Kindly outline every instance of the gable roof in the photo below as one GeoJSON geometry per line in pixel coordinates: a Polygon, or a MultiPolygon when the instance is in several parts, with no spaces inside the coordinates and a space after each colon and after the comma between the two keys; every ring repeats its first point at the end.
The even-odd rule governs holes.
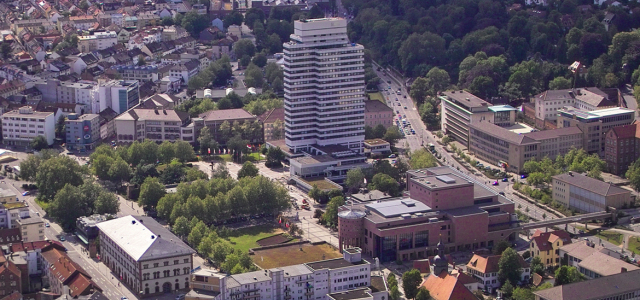
{"type": "Polygon", "coordinates": [[[614,127],[610,129],[617,138],[631,138],[636,136],[637,126],[636,122],[632,124],[614,127]]]}
{"type": "MultiPolygon", "coordinates": [[[[471,268],[476,270],[482,273],[497,273],[499,270],[499,262],[501,258],[501,255],[493,255],[485,256],[474,254],[467,265],[467,268],[471,268]]],[[[522,268],[528,268],[529,266],[522,257],[523,256],[518,255],[520,266],[522,268]]]]}
{"type": "Polygon", "coordinates": [[[181,255],[190,255],[196,252],[180,239],[152,218],[148,217],[129,215],[96,224],[99,230],[112,240],[131,257],[137,261],[156,259],[181,255]]]}
{"type": "Polygon", "coordinates": [[[630,191],[626,190],[615,185],[610,183],[605,182],[574,172],[570,174],[568,173],[552,176],[552,178],[562,181],[574,186],[581,188],[599,195],[606,196],[628,193],[630,194],[630,191]]]}
{"type": "Polygon", "coordinates": [[[365,112],[382,112],[384,111],[393,112],[393,109],[386,105],[380,101],[374,100],[367,100],[369,101],[364,101],[365,103],[365,112]]]}
{"type": "Polygon", "coordinates": [[[534,233],[532,237],[532,241],[534,241],[538,248],[542,251],[553,250],[553,243],[559,239],[563,239],[563,244],[569,244],[572,242],[570,236],[568,232],[562,230],[558,230],[550,232],[543,232],[538,229],[534,233]]]}
{"type": "Polygon", "coordinates": [[[640,270],[637,270],[598,278],[586,281],[582,281],[555,287],[539,291],[533,293],[543,299],[552,300],[582,300],[601,299],[631,292],[638,290],[638,282],[640,282],[640,270]]]}
{"type": "Polygon", "coordinates": [[[466,288],[462,282],[468,280],[458,280],[463,276],[468,276],[460,273],[453,275],[443,270],[440,275],[429,275],[423,282],[421,286],[426,288],[429,292],[432,298],[436,300],[477,300],[477,299],[470,290],[466,288]]]}
{"type": "Polygon", "coordinates": [[[280,120],[284,122],[284,108],[282,107],[280,108],[274,108],[270,110],[267,111],[258,117],[263,123],[272,123],[279,119],[280,120]]]}
{"type": "Polygon", "coordinates": [[[237,109],[213,110],[200,114],[199,117],[206,121],[222,121],[227,120],[246,119],[255,117],[245,110],[240,108],[237,109]]]}

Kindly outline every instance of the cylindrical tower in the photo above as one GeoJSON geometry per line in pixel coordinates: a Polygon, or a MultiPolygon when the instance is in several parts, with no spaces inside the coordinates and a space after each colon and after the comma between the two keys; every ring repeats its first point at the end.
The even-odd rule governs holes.
{"type": "Polygon", "coordinates": [[[366,214],[363,211],[355,209],[348,209],[350,210],[345,210],[338,213],[339,250],[341,251],[346,248],[355,247],[362,248],[362,244],[364,227],[364,218],[366,214]]]}

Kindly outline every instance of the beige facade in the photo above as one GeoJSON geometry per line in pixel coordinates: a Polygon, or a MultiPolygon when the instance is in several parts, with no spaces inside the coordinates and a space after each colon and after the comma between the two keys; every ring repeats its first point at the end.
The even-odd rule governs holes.
{"type": "Polygon", "coordinates": [[[17,219],[17,223],[20,229],[21,229],[22,239],[23,242],[41,241],[45,239],[44,231],[45,227],[44,228],[44,223],[41,218],[37,217],[38,218],[30,217],[28,218],[21,218],[17,219]]]}
{"type": "Polygon", "coordinates": [[[580,109],[570,108],[564,108],[557,111],[557,124],[558,128],[572,127],[574,126],[579,128],[584,132],[583,141],[583,148],[589,153],[596,153],[604,157],[605,147],[605,137],[609,129],[620,126],[631,124],[634,120],[634,111],[629,109],[614,107],[592,111],[588,111],[580,109]]]}
{"type": "Polygon", "coordinates": [[[380,101],[374,100],[365,101],[365,126],[375,127],[378,125],[382,125],[387,128],[393,125],[393,118],[394,114],[392,109],[380,101]]]}
{"type": "Polygon", "coordinates": [[[13,192],[7,189],[1,189],[0,187],[0,203],[4,204],[7,203],[12,203],[16,201],[17,199],[17,195],[13,192]]]}
{"type": "Polygon", "coordinates": [[[521,172],[526,161],[533,159],[539,160],[548,157],[552,159],[559,155],[564,155],[573,148],[580,148],[582,144],[582,139],[583,133],[579,128],[573,127],[527,133],[523,134],[518,134],[496,125],[486,122],[478,122],[470,125],[469,134],[469,152],[490,163],[517,173],[521,172]]]}
{"type": "Polygon", "coordinates": [[[552,177],[553,189],[553,200],[569,208],[583,213],[587,213],[605,211],[607,207],[621,208],[625,207],[634,201],[630,191],[602,181],[585,176],[585,175],[569,172],[569,173],[557,175],[552,177]]]}

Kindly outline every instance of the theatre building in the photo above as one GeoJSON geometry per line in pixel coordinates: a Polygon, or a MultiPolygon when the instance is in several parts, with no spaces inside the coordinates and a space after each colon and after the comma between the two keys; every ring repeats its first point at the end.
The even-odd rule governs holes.
{"type": "Polygon", "coordinates": [[[341,207],[339,213],[339,248],[360,247],[364,253],[378,258],[383,262],[398,260],[409,260],[425,258],[436,254],[436,247],[440,237],[448,252],[485,248],[490,248],[500,240],[513,240],[516,236],[507,230],[517,225],[518,221],[514,211],[514,203],[481,183],[447,166],[426,169],[407,171],[408,196],[377,201],[355,201],[351,204],[341,207]]]}

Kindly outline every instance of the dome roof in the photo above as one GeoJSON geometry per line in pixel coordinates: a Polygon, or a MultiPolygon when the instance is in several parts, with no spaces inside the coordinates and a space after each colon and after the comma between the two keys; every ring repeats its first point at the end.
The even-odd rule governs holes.
{"type": "Polygon", "coordinates": [[[359,219],[365,217],[365,213],[359,210],[354,209],[352,210],[348,210],[337,213],[340,218],[349,219],[359,219]]]}

